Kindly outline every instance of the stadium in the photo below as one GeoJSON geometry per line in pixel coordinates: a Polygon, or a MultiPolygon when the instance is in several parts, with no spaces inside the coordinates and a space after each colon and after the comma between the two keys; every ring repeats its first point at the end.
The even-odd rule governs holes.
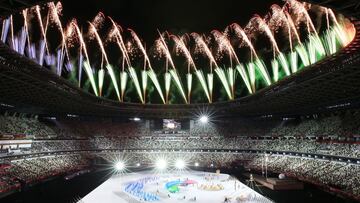
{"type": "Polygon", "coordinates": [[[131,203],[152,202],[167,203],[190,202],[210,203],[271,202],[360,202],[360,3],[356,0],[295,0],[247,1],[225,0],[220,2],[201,0],[197,1],[135,0],[84,1],[20,0],[0,0],[1,35],[0,42],[0,202],[64,202],[107,203],[118,202],[131,203]]]}

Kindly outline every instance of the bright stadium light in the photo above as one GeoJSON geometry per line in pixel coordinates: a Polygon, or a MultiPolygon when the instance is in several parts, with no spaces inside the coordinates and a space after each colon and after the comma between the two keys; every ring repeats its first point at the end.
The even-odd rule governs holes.
{"type": "Polygon", "coordinates": [[[206,124],[208,121],[208,117],[206,115],[202,115],[199,119],[200,122],[204,124],[206,124]]]}
{"type": "Polygon", "coordinates": [[[134,117],[133,120],[136,121],[140,121],[141,119],[137,117],[134,117]]]}
{"type": "Polygon", "coordinates": [[[162,159],[160,159],[156,161],[156,168],[160,170],[165,170],[167,166],[167,164],[166,160],[162,159]]]}
{"type": "Polygon", "coordinates": [[[175,164],[176,169],[183,169],[187,166],[186,165],[184,161],[179,159],[179,160],[176,161],[175,164]]]}
{"type": "Polygon", "coordinates": [[[115,168],[116,170],[121,171],[125,169],[125,165],[124,162],[120,161],[115,164],[115,168]]]}
{"type": "Polygon", "coordinates": [[[175,124],[173,123],[169,123],[165,126],[170,129],[174,129],[175,128],[175,124]]]}
{"type": "Polygon", "coordinates": [[[139,163],[137,163],[136,166],[139,167],[142,165],[139,163]]]}
{"type": "Polygon", "coordinates": [[[195,162],[194,166],[197,167],[199,166],[199,163],[197,162],[195,162]]]}

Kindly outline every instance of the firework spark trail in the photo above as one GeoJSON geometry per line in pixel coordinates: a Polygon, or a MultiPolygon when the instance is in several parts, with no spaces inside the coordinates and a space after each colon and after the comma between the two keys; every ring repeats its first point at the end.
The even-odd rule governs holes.
{"type": "Polygon", "coordinates": [[[326,20],[327,28],[328,29],[330,29],[330,25],[329,12],[327,8],[323,7],[320,8],[325,11],[326,20]]]}
{"type": "Polygon", "coordinates": [[[256,57],[254,58],[258,58],[257,52],[256,52],[254,47],[249,38],[246,34],[244,30],[241,27],[241,26],[236,23],[234,23],[232,24],[226,28],[225,32],[230,28],[234,30],[236,35],[238,38],[243,40],[249,48],[251,51],[251,53],[256,57]]]}
{"type": "MultiPolygon", "coordinates": [[[[237,63],[236,67],[245,84],[251,94],[252,92],[250,85],[250,82],[247,74],[243,66],[240,66],[240,62],[234,49],[226,35],[218,31],[214,30],[212,33],[220,47],[220,51],[224,50],[227,51],[229,56],[230,60],[235,59],[236,65],[237,63]]],[[[232,96],[234,96],[235,75],[236,74],[231,74],[231,70],[229,68],[228,73],[230,73],[228,79],[230,83],[232,92],[232,96]]]]}
{"type": "Polygon", "coordinates": [[[272,68],[273,72],[273,79],[276,83],[278,81],[279,77],[279,64],[277,60],[272,60],[271,63],[272,68]]]}
{"type": "Polygon", "coordinates": [[[207,56],[209,60],[210,69],[210,73],[207,74],[207,82],[210,100],[210,104],[212,102],[213,94],[213,75],[212,71],[213,71],[212,65],[214,64],[215,65],[215,69],[218,68],[218,65],[208,46],[207,45],[204,40],[203,37],[196,33],[191,33],[190,35],[195,39],[196,49],[195,48],[195,53],[201,53],[207,56]]]}
{"type": "MultiPolygon", "coordinates": [[[[64,32],[64,31],[59,15],[61,13],[62,7],[61,3],[59,1],[56,5],[52,2],[51,1],[48,5],[49,9],[49,17],[50,21],[55,23],[57,26],[62,37],[62,44],[61,42],[62,49],[64,49],[68,61],[70,61],[70,58],[68,50],[66,43],[66,38],[64,32]]],[[[44,32],[46,35],[46,32],[47,28],[46,28],[44,32]]],[[[48,22],[46,26],[46,27],[48,26],[48,22]]]]}
{"type": "Polygon", "coordinates": [[[269,39],[272,45],[274,53],[274,58],[277,56],[287,76],[291,75],[290,74],[290,70],[286,59],[282,52],[280,52],[278,45],[275,39],[273,34],[270,29],[268,25],[265,21],[263,21],[265,20],[258,15],[254,15],[256,16],[252,18],[249,23],[248,26],[254,26],[254,21],[255,23],[255,27],[256,27],[261,31],[265,33],[269,39]]]}
{"type": "MultiPolygon", "coordinates": [[[[122,70],[120,73],[120,83],[121,97],[121,101],[124,101],[124,97],[128,79],[127,72],[125,72],[125,65],[124,63],[126,62],[128,68],[132,67],[130,59],[123,39],[121,34],[122,30],[122,28],[110,17],[108,17],[110,20],[112,24],[112,30],[109,32],[108,37],[111,40],[115,39],[118,46],[121,52],[123,57],[122,62],[122,70]]],[[[142,79],[143,97],[139,97],[143,103],[145,103],[146,93],[147,79],[147,75],[145,76],[142,72],[142,79]]]]}
{"type": "MultiPolygon", "coordinates": [[[[234,23],[232,24],[226,28],[225,32],[229,31],[229,29],[234,29],[235,33],[238,38],[243,40],[249,48],[252,54],[255,58],[255,63],[251,62],[249,62],[253,65],[248,65],[249,69],[247,70],[251,70],[255,67],[254,63],[255,64],[257,64],[256,67],[259,69],[267,85],[270,85],[271,83],[270,77],[264,64],[260,62],[262,60],[260,60],[254,47],[249,38],[245,32],[238,24],[234,23]]],[[[253,87],[249,89],[249,92],[255,92],[255,81],[254,83],[251,77],[251,73],[248,71],[249,76],[250,76],[250,85],[247,85],[253,87]]],[[[245,72],[246,72],[243,66],[239,66],[241,72],[240,74],[246,75],[245,72]]],[[[238,70],[240,73],[239,69],[238,70]]]]}
{"type": "Polygon", "coordinates": [[[190,70],[192,66],[195,72],[196,72],[196,76],[197,76],[204,91],[209,101],[210,101],[209,93],[207,87],[207,85],[203,76],[204,75],[200,73],[199,74],[190,52],[187,47],[183,39],[183,37],[178,37],[174,35],[169,36],[172,38],[175,43],[175,49],[178,54],[181,53],[184,55],[188,64],[188,72],[186,76],[187,81],[188,93],[188,102],[190,103],[191,98],[192,80],[192,75],[190,71],[190,70]]]}
{"type": "Polygon", "coordinates": [[[14,45],[15,49],[13,49],[19,53],[19,54],[23,55],[25,50],[26,41],[27,37],[26,32],[24,27],[23,26],[14,38],[14,45]]]}
{"type": "Polygon", "coordinates": [[[288,34],[290,50],[292,51],[293,49],[292,34],[292,30],[288,19],[283,9],[278,5],[275,4],[271,6],[271,16],[268,24],[269,24],[270,29],[276,32],[278,31],[278,29],[283,27],[283,25],[286,25],[287,34],[288,34]]]}
{"type": "Polygon", "coordinates": [[[10,15],[10,27],[11,41],[11,46],[14,47],[15,47],[14,40],[14,28],[13,21],[13,17],[14,16],[10,15]]]}
{"type": "Polygon", "coordinates": [[[90,27],[89,32],[90,36],[91,36],[96,39],[97,42],[99,46],[102,53],[103,58],[104,57],[106,64],[109,64],[109,62],[104,46],[100,36],[99,35],[97,30],[95,26],[90,22],[88,22],[90,27]]]}
{"type": "MultiPolygon", "coordinates": [[[[110,20],[113,26],[112,30],[109,34],[109,37],[110,39],[115,38],[116,40],[116,42],[119,48],[122,53],[123,57],[123,60],[124,58],[127,64],[129,68],[130,66],[131,68],[131,62],[128,53],[127,53],[125,45],[121,34],[121,27],[117,24],[115,23],[111,17],[108,17],[110,20]]],[[[124,70],[124,65],[123,67],[123,72],[124,70]]]]}
{"type": "MultiPolygon", "coordinates": [[[[187,100],[183,86],[181,82],[181,80],[178,73],[176,69],[173,61],[169,50],[167,45],[161,33],[158,30],[158,32],[160,36],[159,41],[161,43],[157,43],[158,47],[158,51],[159,50],[164,54],[167,59],[167,61],[169,61],[172,68],[172,71],[170,71],[171,76],[172,76],[175,81],[175,83],[177,86],[181,94],[184,99],[185,103],[187,103],[187,100]]],[[[170,81],[169,82],[170,84],[170,81]]]]}
{"type": "Polygon", "coordinates": [[[28,19],[27,17],[28,13],[28,9],[24,9],[22,12],[22,13],[24,20],[24,28],[26,35],[27,38],[25,39],[27,39],[28,49],[27,51],[30,52],[30,50],[29,49],[31,44],[30,43],[30,38],[28,24],[28,19]]]}
{"type": "Polygon", "coordinates": [[[98,72],[98,82],[99,94],[101,97],[102,93],[103,85],[104,82],[105,72],[103,68],[101,68],[98,72]]]}
{"type": "Polygon", "coordinates": [[[296,37],[298,43],[301,44],[302,44],[300,37],[300,36],[293,20],[292,19],[291,15],[286,11],[282,11],[286,14],[287,19],[287,23],[288,22],[292,32],[295,36],[295,39],[296,37]]]}
{"type": "Polygon", "coordinates": [[[121,71],[120,74],[120,82],[121,96],[122,102],[124,101],[124,97],[127,84],[128,79],[128,75],[127,72],[123,71],[121,71]]]}
{"type": "Polygon", "coordinates": [[[140,86],[140,81],[139,83],[138,77],[136,71],[133,67],[129,67],[129,74],[131,78],[132,78],[135,85],[135,87],[137,91],[139,97],[142,103],[144,103],[144,100],[142,96],[142,92],[140,86]]]}
{"type": "Polygon", "coordinates": [[[249,74],[250,81],[253,93],[254,92],[256,91],[255,76],[256,76],[255,73],[255,64],[252,62],[250,62],[245,65],[247,65],[247,69],[249,74]]]}
{"type": "MultiPolygon", "coordinates": [[[[79,53],[80,51],[81,60],[82,62],[82,51],[84,52],[86,60],[83,62],[81,63],[84,65],[84,69],[87,74],[91,84],[96,96],[98,96],[98,92],[97,90],[93,72],[91,68],[90,62],[86,46],[83,36],[76,22],[76,20],[72,20],[70,24],[74,29],[73,29],[76,34],[80,44],[80,46],[79,53]]],[[[81,66],[78,68],[80,69],[83,67],[81,66]]]]}
{"type": "Polygon", "coordinates": [[[78,71],[78,86],[80,89],[81,85],[82,74],[83,60],[83,56],[82,52],[79,53],[78,68],[79,66],[78,71]]]}
{"type": "Polygon", "coordinates": [[[171,67],[174,69],[176,69],[173,61],[169,50],[167,45],[161,33],[158,31],[160,38],[156,41],[159,42],[155,44],[159,45],[157,47],[160,52],[164,55],[165,55],[166,58],[168,62],[170,62],[171,67]]]}
{"type": "Polygon", "coordinates": [[[186,46],[185,41],[184,43],[183,37],[178,37],[173,35],[171,36],[175,43],[175,48],[178,53],[182,53],[185,57],[187,61],[188,65],[187,83],[188,89],[188,102],[190,102],[191,89],[192,83],[192,76],[190,72],[190,68],[193,67],[197,77],[198,78],[203,89],[210,103],[211,101],[209,94],[209,93],[204,75],[201,71],[196,68],[196,66],[195,62],[194,62],[190,52],[186,46]]]}
{"type": "MultiPolygon", "coordinates": [[[[233,55],[234,55],[232,51],[232,47],[229,41],[225,35],[219,31],[218,30],[215,30],[211,31],[211,34],[214,38],[218,46],[218,54],[220,54],[220,56],[223,52],[227,52],[228,57],[229,55],[230,67],[232,67],[232,63],[233,55]]],[[[236,57],[236,54],[235,55],[236,57]]]]}
{"type": "Polygon", "coordinates": [[[328,8],[324,8],[326,9],[326,11],[331,18],[334,23],[336,26],[340,26],[334,13],[332,10],[333,9],[328,8]]]}
{"type": "Polygon", "coordinates": [[[335,25],[334,29],[343,46],[346,46],[353,38],[353,36],[349,37],[349,36],[342,27],[339,23],[332,9],[326,8],[327,12],[331,18],[335,25]]]}
{"type": "Polygon", "coordinates": [[[191,33],[190,35],[195,39],[196,47],[196,53],[201,53],[207,56],[210,62],[210,72],[212,72],[212,64],[214,64],[216,69],[217,67],[218,69],[218,65],[212,53],[207,45],[204,40],[203,37],[196,33],[191,33]]]}
{"type": "Polygon", "coordinates": [[[307,30],[310,36],[311,32],[314,32],[318,37],[318,33],[316,30],[312,20],[308,12],[303,3],[301,3],[295,0],[286,0],[287,5],[294,11],[292,13],[297,16],[297,21],[298,23],[305,19],[306,20],[307,30]]]}
{"type": "Polygon", "coordinates": [[[44,59],[46,47],[46,41],[44,40],[40,40],[39,42],[38,61],[37,61],[39,65],[41,65],[42,66],[44,62],[44,59]]]}
{"type": "Polygon", "coordinates": [[[210,94],[208,88],[208,84],[207,86],[206,80],[204,74],[202,70],[196,70],[195,75],[196,73],[197,78],[198,78],[201,85],[205,93],[207,98],[208,98],[209,103],[211,103],[212,102],[210,94]]]}
{"type": "MultiPolygon", "coordinates": [[[[297,63],[297,53],[293,51],[293,36],[295,36],[296,37],[298,42],[301,43],[298,34],[297,30],[294,26],[293,22],[291,18],[292,17],[288,18],[288,14],[285,9],[287,8],[285,7],[281,8],[281,7],[277,5],[273,5],[272,7],[271,5],[271,16],[269,22],[269,26],[273,31],[278,32],[279,28],[286,27],[288,38],[290,50],[289,62],[292,74],[293,73],[294,73],[298,70],[297,63]]],[[[285,65],[285,71],[287,75],[290,75],[290,71],[288,71],[288,66],[286,62],[286,58],[281,55],[277,58],[280,60],[282,65],[285,65]]],[[[278,63],[274,62],[277,59],[274,59],[272,63],[272,66],[276,66],[277,67],[272,69],[274,70],[278,70],[278,63]]],[[[274,73],[274,79],[278,80],[278,73],[274,73]]]]}
{"type": "Polygon", "coordinates": [[[38,5],[36,5],[35,8],[36,15],[38,19],[39,24],[43,38],[45,42],[45,47],[48,55],[49,55],[49,51],[47,42],[46,37],[46,35],[42,19],[41,15],[40,6],[38,5]]]}
{"type": "MultiPolygon", "coordinates": [[[[335,16],[331,9],[326,8],[324,7],[320,7],[321,11],[325,12],[327,28],[324,33],[322,41],[327,55],[329,55],[334,54],[337,50],[337,44],[336,46],[337,40],[337,34],[336,29],[341,25],[339,25],[335,16]],[[330,16],[334,24],[334,28],[331,28],[330,25],[330,16]]],[[[340,41],[342,44],[343,42],[342,38],[345,36],[345,33],[342,33],[338,36],[340,41]]]]}
{"type": "Polygon", "coordinates": [[[28,45],[27,54],[29,58],[35,60],[36,62],[36,50],[35,45],[34,43],[30,43],[32,44],[28,45]]]}
{"type": "Polygon", "coordinates": [[[73,19],[70,23],[70,25],[74,28],[73,30],[75,34],[76,34],[79,41],[80,47],[80,52],[83,51],[84,51],[85,56],[87,61],[90,61],[89,58],[85,42],[83,36],[82,32],[80,30],[80,28],[79,28],[75,19],[73,19]]]}
{"type": "Polygon", "coordinates": [[[225,71],[221,68],[217,68],[216,67],[215,72],[218,76],[225,89],[226,92],[230,100],[234,99],[233,98],[233,94],[230,89],[231,88],[229,83],[228,82],[228,78],[226,76],[225,71]]]}
{"type": "Polygon", "coordinates": [[[98,12],[98,13],[93,19],[91,22],[96,29],[100,29],[103,25],[105,21],[105,16],[102,12],[98,12]]]}
{"type": "Polygon", "coordinates": [[[292,73],[293,73],[297,72],[298,68],[298,56],[296,51],[292,51],[292,53],[291,51],[289,57],[290,63],[289,61],[291,69],[292,73]]]}
{"type": "Polygon", "coordinates": [[[191,97],[192,83],[192,74],[188,72],[186,75],[187,86],[188,88],[188,96],[187,94],[188,99],[188,103],[192,102],[191,101],[191,97]]]}
{"type": "Polygon", "coordinates": [[[2,25],[1,40],[4,44],[6,42],[9,29],[10,25],[10,18],[3,20],[2,25]]]}
{"type": "Polygon", "coordinates": [[[103,58],[104,57],[106,65],[105,66],[111,78],[113,86],[114,86],[115,90],[119,100],[121,101],[121,99],[118,85],[113,68],[112,67],[109,62],[104,46],[102,41],[94,24],[90,22],[88,22],[90,26],[90,31],[89,29],[90,34],[93,34],[97,41],[102,53],[103,58]]]}
{"type": "MultiPolygon", "coordinates": [[[[307,52],[306,51],[305,47],[300,38],[300,36],[293,20],[290,14],[286,11],[284,11],[287,17],[287,20],[291,28],[292,32],[295,36],[297,40],[298,44],[295,48],[296,52],[299,54],[300,58],[305,66],[309,65],[310,64],[307,52]]],[[[294,53],[291,53],[291,66],[293,70],[294,71],[292,72],[297,71],[297,57],[295,62],[295,58],[294,53]],[[296,68],[295,70],[295,65],[293,64],[296,64],[296,68]]]]}
{"type": "Polygon", "coordinates": [[[253,25],[256,30],[256,27],[261,31],[265,33],[269,39],[272,45],[273,49],[275,53],[275,54],[279,54],[280,52],[278,45],[268,25],[264,20],[264,19],[259,16],[260,15],[255,15],[249,22],[248,26],[252,27],[253,25]]]}
{"type": "MultiPolygon", "coordinates": [[[[216,42],[217,42],[219,49],[219,53],[226,52],[229,57],[230,63],[231,64],[229,70],[232,69],[232,60],[234,53],[231,45],[226,36],[219,31],[215,30],[214,29],[211,33],[214,37],[216,42]]],[[[233,99],[234,95],[234,76],[233,71],[229,71],[230,74],[229,74],[227,78],[226,75],[223,69],[219,68],[215,69],[215,73],[216,72],[228,95],[229,99],[233,99]]],[[[235,56],[236,58],[236,53],[235,56]]]]}
{"type": "MultiPolygon", "coordinates": [[[[233,23],[225,29],[225,33],[229,32],[230,29],[234,30],[236,37],[243,40],[249,49],[250,49],[251,55],[255,57],[255,60],[259,60],[257,53],[255,50],[255,49],[249,38],[241,27],[241,26],[236,23],[233,23]]],[[[255,90],[255,83],[253,83],[251,82],[251,78],[249,78],[244,66],[241,64],[240,63],[235,53],[235,59],[237,60],[238,66],[237,64],[237,69],[240,75],[244,78],[248,78],[247,80],[244,80],[249,92],[249,93],[253,93],[255,90]]],[[[259,69],[261,69],[261,72],[265,74],[267,72],[263,66],[259,66],[259,69]]],[[[271,83],[268,75],[263,77],[265,78],[265,81],[269,84],[271,83]]]]}
{"type": "Polygon", "coordinates": [[[163,103],[167,103],[166,102],[163,95],[160,84],[155,73],[152,68],[149,58],[144,47],[141,42],[140,38],[137,35],[132,29],[128,29],[130,32],[132,37],[135,41],[138,47],[141,51],[144,57],[145,62],[148,64],[149,69],[148,74],[150,78],[154,84],[163,102],[163,103]]]}
{"type": "Polygon", "coordinates": [[[175,43],[175,48],[178,53],[182,53],[185,57],[187,61],[188,65],[188,73],[190,73],[190,67],[192,66],[196,72],[197,69],[190,52],[186,46],[186,45],[182,37],[178,37],[174,35],[171,35],[171,37],[175,43]]]}
{"type": "Polygon", "coordinates": [[[140,39],[137,35],[132,29],[128,28],[129,32],[130,30],[131,35],[138,47],[142,53],[144,57],[144,58],[150,69],[152,69],[152,68],[149,58],[145,49],[140,39]]]}
{"type": "Polygon", "coordinates": [[[287,0],[287,5],[293,10],[293,14],[298,16],[298,23],[301,22],[305,18],[309,37],[308,48],[310,63],[314,63],[317,59],[316,52],[316,49],[321,56],[325,55],[325,49],[322,43],[317,31],[316,30],[313,22],[306,8],[305,7],[306,4],[301,3],[296,1],[297,0],[287,0]]]}
{"type": "Polygon", "coordinates": [[[143,96],[143,103],[146,103],[146,92],[148,81],[148,75],[146,71],[147,70],[142,70],[141,73],[142,82],[143,96]]]}

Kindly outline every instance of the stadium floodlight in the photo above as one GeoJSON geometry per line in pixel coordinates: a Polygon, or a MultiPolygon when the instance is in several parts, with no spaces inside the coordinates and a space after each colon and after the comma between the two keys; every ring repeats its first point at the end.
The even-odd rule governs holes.
{"type": "Polygon", "coordinates": [[[175,124],[173,123],[169,123],[165,126],[170,129],[174,129],[175,128],[175,124]]]}
{"type": "Polygon", "coordinates": [[[204,124],[206,124],[208,121],[208,116],[204,115],[202,115],[199,119],[200,122],[204,124]]]}
{"type": "Polygon", "coordinates": [[[196,161],[194,164],[195,167],[198,167],[199,165],[198,161],[197,163],[196,161]]]}
{"type": "Polygon", "coordinates": [[[156,161],[156,168],[160,170],[165,170],[167,166],[167,164],[166,160],[162,159],[160,159],[156,161]]]}
{"type": "Polygon", "coordinates": [[[121,161],[117,162],[115,165],[115,169],[119,171],[123,171],[125,168],[125,163],[121,161]]]}
{"type": "Polygon", "coordinates": [[[180,159],[176,161],[175,164],[176,169],[184,169],[186,166],[185,162],[182,160],[180,159]]]}
{"type": "Polygon", "coordinates": [[[134,117],[133,120],[135,121],[139,121],[142,120],[138,117],[134,117]]]}
{"type": "Polygon", "coordinates": [[[137,163],[136,166],[139,167],[142,165],[139,163],[137,163]]]}

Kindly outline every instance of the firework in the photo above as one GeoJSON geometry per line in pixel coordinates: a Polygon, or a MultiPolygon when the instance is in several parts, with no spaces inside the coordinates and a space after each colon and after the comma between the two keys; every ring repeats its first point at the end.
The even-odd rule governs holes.
{"type": "MultiPolygon", "coordinates": [[[[178,74],[171,56],[170,52],[166,43],[161,33],[159,32],[160,37],[156,44],[157,45],[157,49],[160,53],[166,57],[166,60],[168,63],[169,61],[172,68],[172,70],[170,70],[170,74],[174,80],[176,85],[184,99],[185,103],[187,103],[187,100],[183,86],[181,82],[181,80],[178,74]]],[[[168,80],[167,75],[168,70],[166,70],[165,77],[165,83],[167,88],[166,89],[166,100],[168,100],[168,96],[169,92],[167,92],[171,89],[167,89],[170,87],[171,80],[168,80]]]]}
{"type": "Polygon", "coordinates": [[[148,64],[149,69],[148,73],[149,77],[152,81],[160,96],[164,104],[166,102],[163,95],[161,87],[157,78],[156,74],[153,70],[151,66],[151,64],[148,56],[144,47],[141,42],[140,38],[137,35],[133,30],[129,29],[130,32],[139,49],[140,49],[144,57],[145,63],[146,64],[148,64]]]}
{"type": "Polygon", "coordinates": [[[155,52],[150,52],[164,59],[163,71],[155,72],[153,68],[145,46],[135,32],[130,29],[124,30],[110,17],[106,18],[104,14],[100,12],[89,24],[88,34],[85,39],[75,19],[71,20],[65,30],[60,19],[62,8],[61,3],[48,3],[47,15],[43,20],[41,7],[37,6],[21,11],[23,22],[14,24],[12,16],[2,21],[2,29],[0,39],[3,43],[8,43],[10,48],[53,71],[58,75],[66,77],[70,74],[72,78],[77,76],[79,88],[83,82],[90,82],[92,90],[96,96],[113,95],[102,91],[105,84],[113,85],[117,98],[124,103],[128,82],[133,83],[137,94],[141,103],[147,103],[147,90],[151,85],[155,87],[163,103],[169,103],[169,96],[173,94],[171,86],[173,82],[176,86],[177,92],[183,99],[185,103],[190,103],[194,86],[198,85],[210,104],[214,100],[213,95],[214,85],[220,84],[219,98],[226,96],[229,100],[236,99],[235,93],[237,84],[243,84],[250,95],[265,85],[267,86],[297,72],[301,69],[317,62],[325,57],[333,54],[343,47],[349,44],[355,35],[355,27],[346,19],[337,17],[330,8],[318,7],[326,16],[326,30],[322,22],[312,20],[308,12],[312,7],[306,3],[301,3],[294,0],[287,0],[284,6],[273,5],[269,14],[264,17],[255,14],[243,30],[237,23],[230,24],[223,32],[215,30],[208,36],[195,33],[185,34],[181,37],[164,32],[155,42],[155,52]],[[88,52],[85,40],[93,40],[97,43],[101,57],[101,66],[98,70],[91,66],[90,60],[96,64],[95,58],[89,58],[88,52]],[[111,44],[117,46],[120,51],[120,62],[112,63],[109,59],[105,50],[111,44]],[[47,30],[52,25],[56,26],[56,32],[60,33],[61,41],[56,44],[51,44],[47,38],[47,30]],[[270,47],[257,50],[253,44],[257,42],[260,33],[270,42],[270,47]],[[104,24],[107,19],[112,24],[106,36],[100,36],[104,24]],[[185,57],[184,66],[178,65],[178,60],[174,64],[173,57],[175,53],[185,57]],[[179,73],[183,72],[181,68],[188,68],[185,75],[186,87],[182,85],[182,77],[179,73]],[[37,30],[40,34],[40,41],[34,42],[33,35],[37,30]],[[76,56],[70,56],[68,49],[76,49],[76,56]],[[201,55],[206,59],[205,67],[198,68],[203,65],[201,55]],[[193,73],[199,82],[193,84],[193,73]],[[164,77],[164,84],[160,85],[159,78],[164,77]],[[241,52],[248,51],[245,55],[238,55],[237,51],[241,52]],[[269,54],[272,54],[271,60],[267,59],[269,54]],[[225,60],[230,63],[219,64],[225,60]],[[140,56],[142,61],[135,61],[140,56]],[[116,70],[119,66],[119,76],[116,70]],[[148,78],[153,82],[148,84],[148,78]],[[30,18],[37,18],[36,22],[30,18]],[[319,33],[315,27],[323,32],[319,33]],[[285,36],[285,40],[278,37],[285,36]],[[84,78],[82,71],[86,74],[84,78]]]}
{"type": "Polygon", "coordinates": [[[121,71],[120,74],[120,81],[121,97],[122,101],[124,101],[124,97],[127,84],[128,76],[127,72],[123,71],[121,71]]]}
{"type": "Polygon", "coordinates": [[[3,20],[2,25],[1,40],[4,44],[6,42],[8,33],[10,26],[10,18],[3,20]]]}
{"type": "Polygon", "coordinates": [[[100,69],[98,72],[98,78],[99,92],[99,96],[102,96],[102,92],[104,80],[105,73],[104,69],[100,69]]]}
{"type": "Polygon", "coordinates": [[[278,81],[279,77],[279,64],[277,60],[275,59],[274,58],[271,62],[272,69],[273,73],[273,79],[276,83],[278,81]]]}
{"type": "Polygon", "coordinates": [[[140,100],[141,100],[142,103],[144,103],[144,100],[142,96],[142,93],[138,77],[136,72],[134,68],[132,67],[130,67],[129,70],[129,74],[132,79],[134,84],[140,100]]]}
{"type": "Polygon", "coordinates": [[[79,53],[79,61],[79,69],[82,69],[83,66],[80,65],[84,65],[84,68],[87,75],[89,79],[94,92],[96,95],[97,97],[98,95],[96,85],[94,78],[93,72],[91,68],[91,67],[87,50],[85,42],[83,38],[83,36],[76,22],[76,20],[72,20],[70,24],[73,28],[74,34],[76,34],[80,44],[79,53]],[[85,62],[83,62],[83,57],[82,52],[84,52],[85,56],[85,62]]]}
{"type": "Polygon", "coordinates": [[[42,19],[41,15],[40,6],[38,5],[36,5],[35,8],[36,15],[39,23],[40,28],[44,42],[45,47],[47,52],[48,55],[49,53],[49,51],[46,38],[46,35],[42,19]]]}
{"type": "Polygon", "coordinates": [[[94,92],[97,97],[98,95],[98,93],[95,81],[93,72],[89,62],[88,61],[84,61],[83,63],[84,65],[85,71],[87,74],[91,84],[94,92]]]}
{"type": "Polygon", "coordinates": [[[191,96],[192,82],[192,75],[191,73],[187,73],[186,76],[188,91],[188,96],[187,94],[188,99],[188,103],[192,102],[191,101],[191,96]]]}

